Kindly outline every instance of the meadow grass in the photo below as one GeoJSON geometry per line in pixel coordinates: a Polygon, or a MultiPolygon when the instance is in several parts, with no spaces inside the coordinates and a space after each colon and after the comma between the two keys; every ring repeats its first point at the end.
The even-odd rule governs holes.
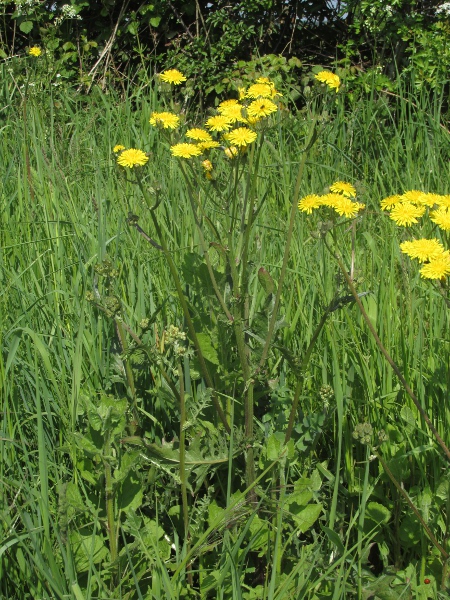
{"type": "MultiPolygon", "coordinates": [[[[338,266],[321,239],[321,216],[297,213],[275,340],[263,376],[271,387],[255,384],[254,425],[255,480],[246,480],[243,384],[232,372],[221,372],[221,359],[235,343],[228,326],[218,319],[190,203],[189,187],[167,143],[149,123],[151,112],[163,108],[156,88],[131,89],[126,97],[93,89],[89,97],[47,89],[22,97],[5,71],[1,91],[0,162],[0,266],[1,500],[0,588],[2,599],[234,598],[445,598],[449,588],[445,559],[410,508],[407,495],[444,551],[449,552],[449,478],[446,457],[377,347],[355,303],[349,303],[329,314],[306,367],[291,445],[282,445],[300,362],[326,307],[349,292],[338,266]],[[207,324],[208,340],[202,344],[232,433],[225,434],[196,361],[156,353],[171,323],[187,330],[165,254],[153,246],[129,223],[129,213],[138,215],[140,228],[158,243],[151,215],[131,174],[119,170],[112,148],[117,143],[151,152],[143,185],[159,198],[158,220],[196,324],[207,324]],[[186,496],[182,499],[177,440],[186,432],[186,496]],[[117,321],[96,305],[108,298],[120,298],[122,320],[117,321]],[[365,422],[374,428],[370,445],[355,441],[355,428],[365,422]],[[107,258],[117,273],[103,280],[97,268],[107,258]],[[186,426],[181,428],[177,398],[186,395],[186,426]],[[129,331],[140,333],[140,351],[129,331]]],[[[378,204],[382,197],[412,189],[448,194],[449,136],[442,112],[443,98],[415,94],[399,79],[398,96],[375,91],[349,103],[344,94],[285,112],[266,135],[256,182],[256,196],[265,201],[251,234],[248,266],[250,336],[271,317],[257,273],[261,266],[278,282],[298,167],[314,119],[321,133],[307,156],[299,194],[322,193],[336,179],[353,183],[367,208],[360,217],[337,227],[338,250],[349,270],[354,250],[354,279],[371,322],[445,443],[450,443],[448,308],[436,287],[420,278],[417,267],[398,250],[405,232],[382,214],[378,204]]],[[[195,189],[213,227],[226,230],[224,206],[212,204],[213,194],[201,186],[195,189]]],[[[218,278],[225,276],[219,250],[210,256],[218,278]]]]}

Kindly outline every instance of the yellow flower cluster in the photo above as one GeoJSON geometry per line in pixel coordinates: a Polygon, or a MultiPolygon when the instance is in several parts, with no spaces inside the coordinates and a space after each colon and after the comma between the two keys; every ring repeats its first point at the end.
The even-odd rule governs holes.
{"type": "Polygon", "coordinates": [[[299,202],[298,206],[300,211],[311,215],[312,210],[325,206],[332,209],[340,215],[350,218],[356,216],[359,211],[366,207],[361,202],[356,202],[351,199],[356,197],[356,191],[353,185],[347,182],[341,181],[337,181],[330,186],[330,193],[322,195],[313,194],[303,197],[299,202]]]}
{"type": "Polygon", "coordinates": [[[337,93],[341,84],[339,76],[327,70],[324,70],[315,75],[315,79],[320,82],[325,84],[331,89],[335,89],[337,93]]]}
{"type": "MultiPolygon", "coordinates": [[[[384,198],[380,204],[382,209],[388,211],[390,217],[397,225],[407,227],[417,223],[425,215],[443,231],[450,231],[450,195],[443,195],[432,193],[428,193],[418,190],[410,190],[400,194],[394,195],[384,198]]],[[[442,279],[450,274],[450,251],[445,249],[441,242],[437,239],[422,238],[404,242],[399,246],[402,252],[424,264],[420,270],[421,277],[428,279],[442,279]]]]}
{"type": "Polygon", "coordinates": [[[37,46],[33,46],[28,50],[28,54],[32,56],[37,57],[41,56],[42,52],[41,48],[37,46]]]}
{"type": "MultiPolygon", "coordinates": [[[[247,89],[239,88],[239,99],[228,99],[220,103],[215,114],[206,119],[203,127],[193,127],[186,132],[186,136],[192,143],[181,142],[171,146],[171,152],[173,156],[189,159],[202,154],[215,148],[221,147],[228,158],[232,159],[244,153],[248,146],[255,142],[258,136],[255,126],[278,111],[278,106],[274,100],[281,95],[276,89],[274,83],[267,78],[261,77],[247,89]],[[219,136],[220,141],[212,136],[219,136]]],[[[170,113],[153,113],[150,121],[152,125],[158,124],[165,128],[176,128],[180,121],[175,122],[175,114],[169,117],[170,113]]],[[[160,77],[161,79],[170,72],[165,72],[160,77]]],[[[212,167],[206,171],[211,174],[212,167]]]]}

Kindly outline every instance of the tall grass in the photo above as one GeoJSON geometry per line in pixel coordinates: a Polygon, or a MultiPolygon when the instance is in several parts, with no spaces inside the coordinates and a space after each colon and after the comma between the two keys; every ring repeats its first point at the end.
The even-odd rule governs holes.
{"type": "MultiPolygon", "coordinates": [[[[138,188],[118,171],[110,148],[119,143],[152,152],[146,184],[165,193],[159,214],[175,265],[186,275],[188,257],[200,244],[190,212],[187,187],[166,148],[148,124],[150,113],[159,106],[153,89],[131,90],[125,98],[93,89],[89,98],[46,89],[23,100],[5,70],[1,90],[0,165],[0,263],[1,501],[0,588],[2,598],[235,598],[365,598],[394,591],[399,597],[444,598],[448,587],[445,563],[408,507],[404,497],[368,447],[357,443],[352,435],[358,423],[370,422],[375,432],[384,431],[389,439],[378,451],[447,552],[450,528],[448,465],[433,437],[378,349],[355,305],[332,312],[313,352],[302,392],[294,437],[296,448],[289,457],[272,449],[272,432],[283,431],[295,384],[292,361],[272,353],[267,368],[273,392],[255,400],[258,506],[249,506],[245,499],[239,431],[224,439],[211,430],[211,453],[224,458],[215,471],[191,473],[191,483],[204,476],[204,483],[190,495],[190,541],[183,536],[181,501],[172,466],[135,449],[136,475],[119,474],[130,488],[136,484],[145,494],[134,507],[135,496],[117,518],[119,555],[111,562],[101,461],[87,458],[85,436],[88,431],[89,402],[97,403],[101,394],[127,395],[126,363],[131,361],[140,396],[138,404],[146,442],[161,446],[179,435],[178,409],[168,384],[146,359],[124,355],[113,320],[86,301],[86,293],[106,293],[93,268],[108,256],[118,273],[113,293],[121,297],[125,325],[138,332],[141,320],[156,315],[144,341],[147,347],[159,344],[165,327],[184,323],[164,256],[126,223],[130,212],[140,216],[139,224],[150,237],[156,236],[138,188]],[[300,507],[285,497],[302,477],[313,501],[322,505],[319,520],[309,527],[294,519],[300,507]],[[318,392],[324,384],[331,386],[334,395],[325,402],[318,392]]],[[[446,444],[450,443],[448,310],[440,296],[399,253],[400,231],[377,208],[380,198],[411,188],[448,194],[449,132],[443,124],[442,99],[413,94],[399,78],[397,96],[376,92],[350,103],[342,99],[332,108],[318,141],[308,156],[301,194],[320,192],[338,178],[353,182],[368,210],[356,224],[355,270],[365,309],[382,339],[446,444]]],[[[257,320],[263,300],[255,273],[262,265],[277,281],[300,155],[311,119],[324,115],[319,105],[289,113],[272,132],[262,150],[258,194],[267,196],[251,246],[254,292],[249,318],[257,320]]],[[[276,342],[289,348],[294,360],[302,357],[323,313],[334,297],[348,294],[335,262],[318,237],[319,219],[298,214],[280,315],[284,321],[276,342]]],[[[182,365],[187,399],[201,405],[207,392],[187,364],[182,365]]],[[[191,284],[185,288],[193,312],[208,309],[208,298],[191,284]]],[[[242,408],[230,382],[227,413],[238,419],[242,408]]],[[[203,429],[217,420],[209,402],[197,417],[203,429]]],[[[340,252],[350,269],[351,232],[342,235],[340,252]]],[[[113,460],[125,461],[118,436],[113,460]]],[[[191,445],[195,448],[196,434],[189,432],[191,445]]],[[[220,206],[213,217],[221,223],[220,206]]]]}

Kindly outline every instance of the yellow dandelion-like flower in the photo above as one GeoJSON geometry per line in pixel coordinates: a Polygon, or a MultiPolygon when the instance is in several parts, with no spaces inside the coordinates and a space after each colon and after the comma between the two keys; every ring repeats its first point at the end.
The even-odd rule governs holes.
{"type": "Polygon", "coordinates": [[[337,93],[341,84],[339,76],[329,71],[325,70],[315,75],[315,79],[322,83],[324,83],[331,89],[335,89],[337,93]]]}
{"type": "Polygon", "coordinates": [[[201,164],[205,171],[211,171],[213,170],[213,166],[210,160],[203,160],[201,164]]]}
{"type": "Polygon", "coordinates": [[[397,194],[398,195],[392,195],[385,198],[380,202],[381,209],[384,210],[388,210],[392,209],[395,205],[401,203],[401,196],[397,194]]]}
{"type": "Polygon", "coordinates": [[[333,193],[329,193],[322,196],[321,197],[322,201],[322,205],[326,206],[327,207],[333,208],[341,201],[343,197],[341,194],[333,193]]]}
{"type": "Polygon", "coordinates": [[[420,274],[422,278],[431,279],[441,279],[446,276],[450,275],[450,254],[448,250],[439,256],[423,266],[420,270],[420,274]]]}
{"type": "Polygon", "coordinates": [[[420,200],[421,198],[424,194],[424,192],[419,190],[411,190],[404,192],[401,196],[401,201],[404,202],[410,202],[414,204],[419,203],[420,205],[420,200]]]}
{"type": "Polygon", "coordinates": [[[202,153],[203,151],[208,150],[219,147],[220,145],[218,141],[212,140],[207,140],[209,141],[200,142],[196,144],[199,149],[200,149],[202,153]]]}
{"type": "Polygon", "coordinates": [[[153,112],[149,121],[151,125],[155,126],[159,126],[165,129],[175,129],[179,126],[180,122],[180,118],[176,114],[168,112],[162,111],[164,112],[153,112]]]}
{"type": "Polygon", "coordinates": [[[237,99],[229,99],[222,101],[218,106],[218,111],[221,108],[225,108],[229,106],[232,106],[240,103],[239,102],[237,99]]]}
{"type": "Polygon", "coordinates": [[[441,200],[442,196],[438,194],[432,193],[422,193],[418,198],[416,202],[417,204],[430,207],[430,208],[436,205],[439,205],[439,201],[441,200]]]}
{"type": "Polygon", "coordinates": [[[247,109],[249,117],[259,119],[268,116],[273,113],[277,111],[277,105],[269,99],[258,99],[251,102],[247,109]]]}
{"type": "Polygon", "coordinates": [[[170,150],[173,156],[178,157],[184,158],[188,159],[195,156],[200,156],[201,152],[197,145],[192,144],[188,143],[180,143],[175,145],[171,146],[170,150]]]}
{"type": "Polygon", "coordinates": [[[417,223],[419,218],[422,217],[425,211],[425,207],[421,206],[417,206],[409,202],[402,202],[394,206],[390,214],[390,218],[399,226],[409,226],[413,224],[413,223],[417,223]]]}
{"type": "Polygon", "coordinates": [[[246,89],[245,87],[238,87],[238,96],[240,101],[244,99],[245,99],[247,90],[246,89]]]}
{"type": "Polygon", "coordinates": [[[186,133],[186,137],[194,140],[203,142],[212,141],[212,138],[210,134],[206,131],[200,128],[190,128],[186,133]]]}
{"type": "Polygon", "coordinates": [[[421,262],[425,262],[439,257],[444,252],[444,248],[441,242],[435,238],[433,239],[427,239],[424,238],[411,241],[406,241],[400,244],[401,251],[406,254],[411,258],[416,258],[421,262]]]}
{"type": "Polygon", "coordinates": [[[352,184],[342,181],[337,181],[330,186],[330,189],[332,192],[339,193],[349,198],[356,197],[356,190],[352,184]]]}
{"type": "Polygon", "coordinates": [[[221,115],[228,119],[230,123],[234,123],[238,121],[244,121],[245,119],[242,114],[242,110],[244,107],[238,103],[234,103],[236,104],[232,104],[225,106],[219,106],[218,111],[221,115]]]}
{"type": "Polygon", "coordinates": [[[361,203],[355,202],[344,196],[340,195],[340,200],[335,202],[333,206],[334,210],[341,216],[349,217],[349,218],[354,216],[361,210],[365,208],[365,205],[361,203]]]}
{"type": "Polygon", "coordinates": [[[125,146],[119,144],[114,146],[113,151],[115,153],[117,153],[123,150],[125,150],[125,146]]]}
{"type": "Polygon", "coordinates": [[[267,77],[264,77],[262,76],[256,79],[256,83],[266,84],[270,85],[274,85],[272,81],[267,77]]]}
{"type": "Polygon", "coordinates": [[[258,83],[251,85],[248,89],[246,93],[246,98],[252,98],[256,99],[260,97],[271,98],[273,89],[271,85],[264,83],[258,83]]]}
{"type": "Polygon", "coordinates": [[[208,118],[206,122],[206,127],[212,131],[222,132],[223,131],[227,131],[231,128],[232,124],[230,120],[226,117],[222,115],[217,115],[208,118]]]}
{"type": "Polygon", "coordinates": [[[257,134],[253,131],[246,127],[242,127],[233,130],[225,135],[226,139],[233,145],[239,147],[246,146],[249,144],[254,142],[257,138],[257,134]]]}
{"type": "Polygon", "coordinates": [[[430,220],[437,224],[439,228],[446,231],[450,231],[450,209],[442,206],[430,214],[430,220]]]}
{"type": "Polygon", "coordinates": [[[177,69],[171,69],[163,72],[159,76],[161,81],[175,85],[179,85],[185,81],[186,81],[186,77],[177,69]]]}
{"type": "Polygon", "coordinates": [[[438,206],[443,207],[450,208],[450,195],[442,195],[438,198],[440,199],[437,201],[438,206]]]}
{"type": "Polygon", "coordinates": [[[149,160],[147,155],[141,150],[132,148],[127,150],[123,150],[117,159],[117,163],[122,166],[128,168],[132,168],[138,166],[142,166],[146,164],[149,160]]]}
{"type": "Polygon", "coordinates": [[[39,57],[42,53],[42,52],[41,48],[37,46],[34,46],[30,48],[29,47],[28,54],[35,57],[39,57]]]}
{"type": "Polygon", "coordinates": [[[232,159],[238,156],[239,152],[238,148],[235,146],[232,146],[224,148],[224,152],[228,159],[232,159]]]}
{"type": "Polygon", "coordinates": [[[311,194],[306,196],[302,198],[298,204],[299,210],[308,214],[311,214],[313,209],[316,209],[323,205],[321,196],[315,194],[311,194]]]}

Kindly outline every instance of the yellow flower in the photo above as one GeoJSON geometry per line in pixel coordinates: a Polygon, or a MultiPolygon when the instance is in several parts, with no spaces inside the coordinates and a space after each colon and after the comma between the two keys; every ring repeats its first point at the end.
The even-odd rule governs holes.
{"type": "Polygon", "coordinates": [[[216,148],[220,146],[219,142],[218,142],[214,140],[210,140],[208,141],[200,142],[196,144],[199,149],[203,152],[204,150],[208,150],[214,148],[216,148]]]}
{"type": "Polygon", "coordinates": [[[433,193],[422,193],[418,198],[416,202],[421,205],[432,207],[436,205],[439,205],[441,200],[443,196],[433,193]]]}
{"type": "Polygon", "coordinates": [[[341,216],[349,217],[349,218],[354,216],[361,210],[366,206],[361,203],[351,201],[350,199],[344,196],[340,195],[340,200],[336,201],[333,206],[334,210],[341,216]]]}
{"type": "Polygon", "coordinates": [[[118,164],[124,167],[131,168],[137,166],[141,166],[145,165],[148,161],[148,156],[142,151],[138,149],[130,148],[132,149],[125,150],[121,152],[117,159],[118,164]]]}
{"type": "Polygon", "coordinates": [[[356,190],[352,184],[342,181],[337,181],[330,186],[330,190],[333,192],[338,193],[350,198],[352,197],[356,197],[356,190]]]}
{"type": "Polygon", "coordinates": [[[258,118],[262,118],[267,116],[272,113],[277,111],[277,106],[271,100],[267,99],[257,99],[250,103],[247,110],[249,117],[258,118]]]}
{"type": "Polygon", "coordinates": [[[231,147],[224,148],[224,152],[227,157],[227,158],[232,159],[238,156],[239,152],[238,148],[235,146],[229,146],[231,147]]]}
{"type": "Polygon", "coordinates": [[[272,86],[268,84],[264,83],[256,83],[249,87],[246,93],[246,98],[252,98],[256,99],[259,97],[272,98],[272,86]]]}
{"type": "Polygon", "coordinates": [[[315,194],[311,194],[306,196],[301,199],[298,205],[299,210],[308,214],[311,214],[313,209],[316,209],[323,205],[321,196],[315,194]]]}
{"type": "Polygon", "coordinates": [[[246,96],[246,88],[244,87],[239,87],[238,90],[239,100],[243,100],[246,96]]]}
{"type": "Polygon", "coordinates": [[[211,171],[213,170],[213,166],[210,160],[204,160],[201,164],[205,171],[211,171]]]}
{"type": "Polygon", "coordinates": [[[390,214],[390,218],[400,226],[408,226],[414,223],[417,223],[419,218],[423,215],[425,211],[425,207],[421,206],[416,206],[410,202],[402,202],[394,206],[390,214]]]}
{"type": "Polygon", "coordinates": [[[115,153],[117,153],[125,149],[125,146],[119,144],[114,146],[113,151],[115,153]]]}
{"type": "Polygon", "coordinates": [[[260,77],[256,79],[256,83],[260,83],[264,84],[273,85],[273,83],[269,78],[260,76],[262,77],[260,77]]]}
{"type": "Polygon", "coordinates": [[[218,111],[221,112],[219,109],[224,108],[238,104],[239,104],[239,101],[236,99],[229,99],[222,101],[218,106],[218,111]]]}
{"type": "Polygon", "coordinates": [[[424,192],[419,190],[411,190],[404,192],[401,196],[401,201],[404,202],[419,203],[421,198],[424,194],[424,192]]]}
{"type": "Polygon", "coordinates": [[[168,112],[153,112],[149,121],[151,125],[156,126],[161,126],[165,129],[175,129],[179,126],[180,122],[180,118],[175,114],[168,112]]]}
{"type": "Polygon", "coordinates": [[[423,266],[420,271],[421,277],[429,279],[441,279],[446,276],[450,274],[450,254],[448,250],[439,256],[423,266]]]}
{"type": "Polygon", "coordinates": [[[324,83],[331,89],[335,89],[337,93],[341,84],[339,76],[329,71],[325,70],[315,75],[315,79],[322,83],[324,83]]]}
{"type": "Polygon", "coordinates": [[[442,206],[430,214],[430,220],[437,224],[439,228],[449,232],[450,228],[450,210],[446,207],[442,206]]]}
{"type": "Polygon", "coordinates": [[[401,203],[401,196],[397,194],[398,195],[392,195],[385,198],[380,202],[381,209],[384,210],[388,210],[392,209],[395,205],[401,203]]]}
{"type": "Polygon", "coordinates": [[[239,147],[246,146],[249,144],[254,142],[257,138],[257,134],[246,127],[242,127],[233,130],[225,135],[226,139],[232,144],[239,147]]]}
{"type": "Polygon", "coordinates": [[[440,207],[443,207],[450,208],[450,195],[441,195],[437,203],[440,207]]]}
{"type": "Polygon", "coordinates": [[[28,50],[28,54],[35,57],[39,57],[42,53],[42,52],[41,48],[37,46],[33,46],[28,50]]]}
{"type": "Polygon", "coordinates": [[[339,203],[342,199],[342,195],[341,194],[333,193],[330,193],[326,194],[321,197],[323,206],[334,208],[338,202],[339,203]]]}
{"type": "Polygon", "coordinates": [[[427,239],[424,238],[411,241],[406,241],[400,244],[401,251],[412,258],[416,258],[421,262],[425,262],[439,257],[444,252],[444,248],[441,242],[435,238],[433,239],[427,239]]]}
{"type": "Polygon", "coordinates": [[[222,116],[228,119],[230,123],[234,123],[237,121],[244,121],[245,119],[242,114],[243,106],[238,103],[234,103],[236,104],[232,104],[225,106],[219,106],[218,111],[222,116]]]}
{"type": "Polygon", "coordinates": [[[200,128],[191,128],[193,129],[189,129],[186,133],[186,137],[190,138],[191,139],[204,142],[211,141],[212,141],[212,138],[210,134],[206,131],[200,128]]]}
{"type": "Polygon", "coordinates": [[[196,145],[188,143],[181,143],[174,145],[170,148],[172,155],[176,157],[180,157],[188,159],[194,156],[197,156],[201,154],[201,150],[196,145]]]}
{"type": "Polygon", "coordinates": [[[207,119],[206,123],[206,127],[212,131],[219,131],[217,132],[228,131],[231,127],[231,121],[226,117],[222,115],[216,115],[218,116],[213,116],[207,119]]]}
{"type": "Polygon", "coordinates": [[[160,74],[161,81],[175,85],[178,85],[185,81],[186,81],[186,77],[177,69],[170,69],[160,74]]]}

